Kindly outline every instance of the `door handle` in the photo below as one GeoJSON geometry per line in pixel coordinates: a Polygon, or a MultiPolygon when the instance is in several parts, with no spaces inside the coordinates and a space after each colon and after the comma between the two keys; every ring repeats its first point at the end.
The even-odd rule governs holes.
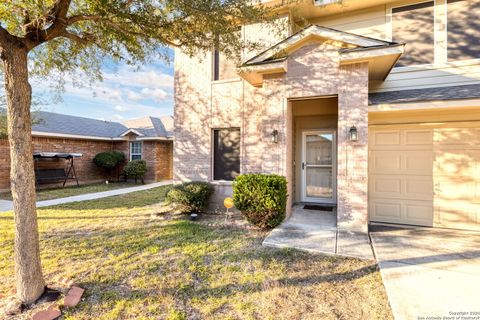
{"type": "Polygon", "coordinates": [[[306,163],[302,162],[302,170],[306,169],[305,168],[305,164],[306,163]]]}

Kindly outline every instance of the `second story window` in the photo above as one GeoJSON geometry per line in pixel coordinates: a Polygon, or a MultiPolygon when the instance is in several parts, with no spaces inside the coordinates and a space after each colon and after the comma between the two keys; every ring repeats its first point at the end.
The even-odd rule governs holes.
{"type": "Polygon", "coordinates": [[[447,56],[449,61],[456,60],[460,60],[480,58],[480,0],[448,0],[447,5],[447,56]]]}
{"type": "Polygon", "coordinates": [[[400,59],[396,66],[411,66],[423,64],[432,64],[434,61],[434,2],[430,1],[406,6],[398,7],[392,9],[392,40],[401,43],[406,43],[405,52],[400,59]]]}
{"type": "MultiPolygon", "coordinates": [[[[236,71],[236,63],[235,59],[227,57],[228,56],[220,51],[222,50],[215,49],[213,52],[212,62],[213,61],[212,71],[213,75],[212,80],[216,81],[221,80],[237,79],[238,75],[236,71]]],[[[238,27],[237,31],[230,35],[234,35],[241,38],[242,34],[241,27],[238,27]]]]}
{"type": "Polygon", "coordinates": [[[219,50],[215,49],[213,55],[213,81],[222,80],[234,79],[238,77],[236,70],[236,66],[235,62],[227,58],[228,57],[219,51],[219,50]]]}
{"type": "Polygon", "coordinates": [[[131,142],[130,143],[130,160],[138,160],[142,159],[142,142],[140,141],[133,141],[131,142]]]}

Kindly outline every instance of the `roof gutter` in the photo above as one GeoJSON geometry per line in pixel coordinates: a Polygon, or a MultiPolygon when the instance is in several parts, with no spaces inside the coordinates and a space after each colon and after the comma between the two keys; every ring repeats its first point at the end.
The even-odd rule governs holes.
{"type": "Polygon", "coordinates": [[[67,138],[74,139],[81,139],[94,140],[109,141],[113,140],[113,139],[109,137],[89,136],[81,135],[69,134],[55,133],[36,131],[32,131],[32,136],[43,137],[67,138]]]}
{"type": "MultiPolygon", "coordinates": [[[[128,137],[107,137],[91,136],[79,135],[69,134],[55,133],[36,131],[32,131],[32,136],[39,137],[65,138],[72,139],[92,140],[103,141],[129,141],[128,137]]],[[[173,137],[140,137],[135,140],[173,140],[173,137]]]]}

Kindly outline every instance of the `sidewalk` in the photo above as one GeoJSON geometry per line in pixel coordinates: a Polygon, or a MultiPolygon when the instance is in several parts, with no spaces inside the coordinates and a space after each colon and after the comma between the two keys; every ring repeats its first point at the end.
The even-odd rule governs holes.
{"type": "MultiPolygon", "coordinates": [[[[37,208],[42,207],[55,205],[73,202],[93,200],[107,197],[125,194],[133,192],[147,190],[158,187],[168,185],[174,183],[170,180],[159,182],[149,184],[132,187],[94,193],[85,194],[74,196],[49,200],[41,201],[37,201],[37,208]]],[[[0,212],[4,212],[13,210],[13,202],[6,200],[0,200],[0,212]]]]}

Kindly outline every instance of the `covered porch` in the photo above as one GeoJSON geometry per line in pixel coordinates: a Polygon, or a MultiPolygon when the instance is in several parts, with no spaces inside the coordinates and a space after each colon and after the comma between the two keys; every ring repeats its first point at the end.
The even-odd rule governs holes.
{"type": "MultiPolygon", "coordinates": [[[[269,246],[290,247],[312,251],[371,259],[372,255],[367,233],[368,227],[368,101],[369,81],[385,79],[403,51],[403,44],[394,43],[365,37],[319,26],[312,25],[291,36],[246,62],[239,70],[239,74],[257,89],[255,96],[262,99],[264,111],[262,115],[264,135],[277,131],[279,139],[273,139],[272,144],[263,146],[266,152],[262,155],[262,171],[286,176],[288,184],[287,220],[266,238],[264,244],[269,246]]],[[[252,99],[252,106],[259,105],[252,99]]]]}
{"type": "MultiPolygon", "coordinates": [[[[332,208],[336,218],[336,228],[348,231],[366,233],[368,226],[368,86],[369,80],[383,80],[403,51],[403,45],[364,37],[318,26],[310,26],[293,35],[248,61],[240,67],[239,74],[254,87],[252,98],[245,103],[254,110],[262,105],[261,124],[263,137],[276,133],[277,137],[268,143],[263,143],[259,172],[283,174],[287,178],[289,199],[287,205],[288,217],[295,219],[296,205],[312,203],[332,208]],[[355,128],[356,138],[351,140],[350,129],[355,128]]],[[[245,152],[249,164],[250,156],[258,152],[257,145],[246,143],[245,152]]],[[[252,124],[252,133],[248,126],[245,135],[252,138],[259,126],[252,124]]]]}
{"type": "MultiPolygon", "coordinates": [[[[295,248],[312,252],[353,257],[372,260],[373,256],[367,233],[363,232],[361,224],[355,228],[342,227],[342,222],[349,221],[342,217],[342,208],[339,215],[337,207],[339,190],[338,183],[343,178],[339,169],[349,161],[345,161],[344,144],[338,142],[339,114],[338,95],[317,97],[289,99],[288,104],[288,112],[291,116],[287,140],[291,146],[287,148],[291,161],[287,164],[289,171],[288,177],[290,188],[291,209],[287,220],[280,226],[271,232],[263,244],[267,246],[295,248]]],[[[347,170],[359,169],[363,168],[349,166],[347,170]]]]}

